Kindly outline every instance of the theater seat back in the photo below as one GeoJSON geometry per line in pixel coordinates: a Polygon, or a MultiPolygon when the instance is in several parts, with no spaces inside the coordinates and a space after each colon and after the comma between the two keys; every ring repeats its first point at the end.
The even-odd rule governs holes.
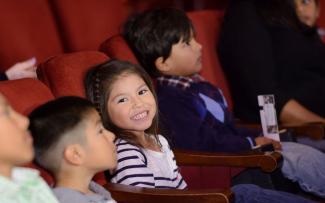
{"type": "Polygon", "coordinates": [[[56,25],[55,20],[48,4],[48,0],[0,0],[0,23],[1,27],[0,38],[0,73],[13,65],[17,62],[22,61],[35,56],[39,62],[52,55],[63,53],[62,43],[56,25]]]}
{"type": "Polygon", "coordinates": [[[127,2],[123,0],[53,0],[55,1],[50,1],[57,18],[59,27],[61,29],[62,37],[66,46],[66,51],[74,51],[97,50],[101,42],[109,36],[119,33],[120,27],[127,17],[129,12],[127,2]]]}
{"type": "Polygon", "coordinates": [[[83,83],[86,72],[92,67],[105,61],[109,58],[103,53],[95,51],[83,51],[81,52],[77,52],[66,54],[58,55],[49,59],[41,64],[37,70],[38,77],[50,88],[53,93],[55,97],[64,96],[76,96],[85,97],[84,85],[83,83]]]}

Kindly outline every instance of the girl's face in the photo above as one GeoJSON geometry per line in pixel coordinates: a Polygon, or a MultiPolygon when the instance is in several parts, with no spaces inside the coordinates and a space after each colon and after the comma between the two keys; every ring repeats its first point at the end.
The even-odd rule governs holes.
{"type": "Polygon", "coordinates": [[[24,116],[20,114],[13,110],[7,102],[5,98],[0,94],[0,166],[4,166],[4,165],[12,167],[16,165],[24,164],[31,161],[33,159],[34,153],[32,143],[32,139],[28,131],[29,120],[24,116]]]}
{"type": "Polygon", "coordinates": [[[313,27],[316,23],[317,19],[319,16],[319,9],[316,3],[316,0],[295,0],[296,10],[297,15],[300,21],[305,24],[311,27],[313,27]]]}
{"type": "Polygon", "coordinates": [[[152,122],[157,110],[156,105],[155,99],[152,93],[149,88],[141,77],[136,74],[132,73],[125,73],[120,76],[112,85],[110,95],[107,104],[108,113],[111,120],[115,125],[122,129],[127,130],[131,132],[138,133],[142,133],[151,126],[152,122]]]}

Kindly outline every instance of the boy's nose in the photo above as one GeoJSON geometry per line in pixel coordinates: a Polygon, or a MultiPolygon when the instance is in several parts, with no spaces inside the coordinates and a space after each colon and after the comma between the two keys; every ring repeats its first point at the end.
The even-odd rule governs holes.
{"type": "Polygon", "coordinates": [[[197,50],[201,51],[202,50],[202,46],[199,42],[195,40],[195,43],[197,50]]]}

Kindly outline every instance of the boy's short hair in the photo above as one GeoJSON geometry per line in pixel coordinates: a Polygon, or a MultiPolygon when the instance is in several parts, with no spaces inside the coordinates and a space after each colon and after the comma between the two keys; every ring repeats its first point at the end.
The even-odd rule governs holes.
{"type": "Polygon", "coordinates": [[[97,111],[90,101],[82,98],[71,96],[66,97],[62,97],[48,102],[42,105],[31,112],[29,116],[30,120],[30,124],[29,128],[33,137],[36,157],[36,162],[41,166],[55,174],[60,168],[61,163],[65,147],[70,144],[82,144],[86,141],[84,130],[85,127],[84,122],[87,116],[92,111],[97,111]]]}
{"type": "Polygon", "coordinates": [[[161,57],[165,60],[170,56],[173,45],[178,43],[181,40],[188,43],[194,33],[194,29],[191,20],[186,15],[184,11],[173,8],[165,8],[163,9],[159,9],[149,10],[130,18],[126,23],[124,27],[123,36],[136,56],[140,63],[151,76],[156,77],[162,75],[155,66],[155,62],[157,58],[161,57]]]}

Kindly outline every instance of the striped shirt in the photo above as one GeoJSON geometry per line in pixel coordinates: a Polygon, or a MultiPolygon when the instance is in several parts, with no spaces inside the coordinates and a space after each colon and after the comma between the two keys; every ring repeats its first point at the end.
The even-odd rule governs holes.
{"type": "Polygon", "coordinates": [[[179,189],[183,189],[187,186],[180,173],[176,163],[174,155],[169,146],[167,141],[164,137],[159,135],[159,140],[162,146],[161,148],[161,152],[158,152],[146,149],[140,148],[131,144],[126,141],[121,139],[117,139],[116,141],[118,161],[117,167],[113,174],[112,182],[117,183],[135,186],[150,188],[179,189]]]}

